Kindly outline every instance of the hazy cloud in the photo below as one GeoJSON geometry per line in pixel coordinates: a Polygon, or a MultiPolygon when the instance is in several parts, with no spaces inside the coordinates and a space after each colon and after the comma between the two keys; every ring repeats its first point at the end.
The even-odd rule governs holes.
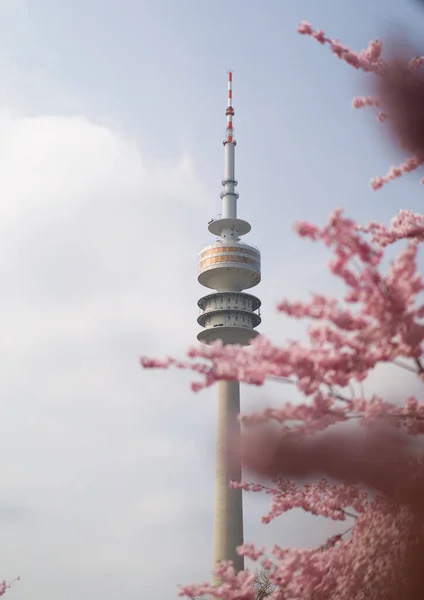
{"type": "MultiPolygon", "coordinates": [[[[183,489],[196,466],[194,441],[184,435],[184,420],[175,416],[187,407],[187,382],[176,389],[172,379],[140,371],[137,357],[142,351],[157,352],[164,347],[183,349],[194,336],[195,324],[185,284],[188,264],[195,270],[196,242],[188,235],[201,199],[207,197],[188,155],[169,165],[147,164],[135,143],[83,118],[49,117],[13,119],[4,113],[0,120],[0,182],[1,276],[3,284],[0,302],[3,318],[0,354],[4,373],[0,385],[3,401],[0,409],[1,437],[4,450],[0,458],[0,480],[5,509],[0,509],[0,518],[16,524],[8,541],[17,551],[2,559],[5,575],[18,569],[24,577],[15,593],[53,599],[71,591],[63,588],[67,577],[83,579],[80,569],[112,569],[117,579],[126,577],[126,569],[142,564],[139,586],[149,585],[152,569],[161,577],[157,556],[161,553],[176,565],[166,585],[170,595],[178,578],[178,560],[169,530],[170,524],[179,522],[181,535],[190,536],[189,515],[196,513],[197,498],[183,489]],[[52,572],[63,575],[60,584],[43,585],[52,572]]],[[[115,594],[107,582],[95,591],[106,598],[115,594]]]]}
{"type": "MultiPolygon", "coordinates": [[[[344,118],[350,98],[343,70],[328,94],[339,112],[324,113],[328,100],[317,94],[310,106],[310,82],[318,91],[323,65],[319,52],[301,56],[309,72],[299,78],[298,61],[284,62],[285,76],[277,83],[282,56],[298,52],[294,33],[281,35],[281,25],[308,16],[274,2],[273,12],[238,2],[243,28],[222,19],[225,2],[202,6],[194,2],[125,3],[0,0],[0,266],[1,288],[0,469],[1,577],[23,576],[9,594],[17,600],[90,600],[94,597],[169,600],[176,597],[176,584],[207,579],[210,568],[213,501],[216,389],[194,395],[188,390],[192,374],[141,371],[137,360],[141,354],[181,356],[196,337],[197,298],[206,292],[196,282],[196,257],[202,246],[212,241],[206,227],[207,219],[219,210],[219,181],[222,174],[221,129],[224,125],[225,89],[215,89],[227,67],[228,49],[221,39],[232,37],[235,68],[239,64],[237,125],[240,129],[237,170],[240,185],[242,217],[252,220],[252,236],[245,240],[260,245],[263,258],[263,284],[253,292],[263,300],[263,332],[278,341],[303,335],[303,324],[274,313],[274,303],[283,297],[302,298],[310,291],[337,291],[329,276],[324,278],[326,254],[314,245],[297,241],[289,226],[301,214],[320,223],[336,204],[347,204],[354,217],[369,176],[386,167],[386,155],[374,166],[378,150],[369,143],[368,155],[344,141],[363,134],[357,120],[344,122],[343,146],[335,144],[344,118]],[[273,125],[264,127],[263,89],[272,89],[265,103],[273,125]],[[257,51],[250,52],[253,36],[259,40],[257,51]],[[351,177],[352,165],[361,173],[351,177]]],[[[268,498],[245,494],[245,539],[259,543],[305,546],[321,542],[333,526],[295,512],[264,528],[258,521],[267,508],[268,498]]],[[[264,388],[243,388],[243,410],[294,398],[290,389],[273,384],[264,388]]],[[[396,393],[401,394],[405,380],[395,372],[396,393]]],[[[388,200],[376,217],[393,213],[388,200]]],[[[385,374],[383,390],[394,390],[385,374]]]]}

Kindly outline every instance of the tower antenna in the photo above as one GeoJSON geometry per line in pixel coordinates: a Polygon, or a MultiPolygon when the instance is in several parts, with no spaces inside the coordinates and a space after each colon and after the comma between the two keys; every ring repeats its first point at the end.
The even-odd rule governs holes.
{"type": "Polygon", "coordinates": [[[227,107],[226,111],[227,119],[226,137],[224,141],[224,144],[233,142],[236,146],[236,142],[234,138],[234,131],[233,126],[232,119],[235,113],[232,104],[232,77],[233,73],[230,69],[228,72],[228,84],[227,107]]]}

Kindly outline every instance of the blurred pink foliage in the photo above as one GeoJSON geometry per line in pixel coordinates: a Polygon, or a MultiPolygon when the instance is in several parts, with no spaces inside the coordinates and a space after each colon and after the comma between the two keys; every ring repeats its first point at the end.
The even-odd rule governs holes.
{"type": "MultiPolygon", "coordinates": [[[[386,363],[408,371],[419,382],[424,382],[424,282],[417,270],[417,252],[424,239],[424,217],[403,209],[388,226],[375,223],[360,226],[337,209],[322,228],[304,221],[294,226],[299,236],[325,245],[333,254],[329,269],[346,287],[341,300],[314,293],[308,302],[280,301],[278,310],[289,317],[311,320],[305,342],[290,341],[278,346],[260,335],[248,347],[225,346],[221,343],[190,349],[187,360],[141,358],[143,368],[189,368],[201,377],[192,386],[196,392],[222,379],[237,380],[259,386],[271,378],[296,387],[305,397],[304,403],[289,403],[240,417],[244,426],[240,448],[232,447],[227,460],[242,459],[244,468],[259,478],[259,482],[231,482],[234,487],[271,496],[270,511],[263,519],[264,524],[295,508],[336,521],[349,521],[345,530],[314,549],[259,548],[247,543],[237,551],[257,562],[269,572],[270,581],[277,587],[270,597],[276,600],[417,600],[424,595],[424,454],[411,443],[424,433],[424,402],[405,391],[404,403],[400,405],[375,395],[365,395],[362,383],[376,366],[386,363]],[[402,241],[403,246],[385,271],[382,265],[386,246],[402,241]],[[363,426],[343,433],[333,426],[350,421],[363,426]]],[[[392,167],[388,174],[371,182],[374,189],[405,172],[419,168],[424,158],[424,81],[419,72],[423,59],[401,60],[397,54],[390,62],[382,59],[382,42],[376,41],[357,54],[304,22],[297,31],[329,46],[335,55],[355,68],[372,74],[377,80],[375,88],[379,95],[354,100],[354,107],[377,106],[379,120],[389,122],[396,142],[412,154],[398,167],[392,167]]],[[[210,583],[182,588],[179,595],[191,597],[206,594],[229,600],[254,600],[251,572],[235,573],[231,564],[223,563],[218,567],[222,585],[214,589],[210,583]]]]}
{"type": "Polygon", "coordinates": [[[359,52],[355,52],[334,39],[327,38],[322,30],[314,30],[308,22],[302,22],[298,27],[298,33],[311,37],[321,44],[328,44],[333,54],[356,69],[375,75],[373,96],[354,98],[352,104],[354,108],[372,106],[378,109],[377,119],[382,122],[388,120],[394,139],[398,145],[411,154],[402,164],[390,168],[385,176],[375,177],[371,182],[372,189],[377,190],[390,181],[416,169],[424,164],[424,112],[422,108],[424,104],[424,78],[420,68],[424,63],[424,56],[405,57],[413,55],[413,49],[405,43],[394,48],[394,55],[389,61],[382,58],[383,43],[379,40],[371,41],[367,48],[359,52]]]}
{"type": "Polygon", "coordinates": [[[14,582],[20,580],[20,576],[17,576],[14,580],[9,583],[6,580],[0,581],[0,596],[4,595],[9,588],[11,587],[14,582]]]}

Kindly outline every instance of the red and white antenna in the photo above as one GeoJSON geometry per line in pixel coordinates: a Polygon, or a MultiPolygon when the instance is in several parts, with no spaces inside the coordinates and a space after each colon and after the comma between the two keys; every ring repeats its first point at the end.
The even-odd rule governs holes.
{"type": "Polygon", "coordinates": [[[228,95],[227,108],[226,110],[227,120],[226,137],[224,141],[224,145],[227,143],[231,143],[236,144],[234,137],[234,131],[233,127],[232,118],[234,115],[234,109],[232,105],[232,73],[231,69],[228,73],[228,95]]]}

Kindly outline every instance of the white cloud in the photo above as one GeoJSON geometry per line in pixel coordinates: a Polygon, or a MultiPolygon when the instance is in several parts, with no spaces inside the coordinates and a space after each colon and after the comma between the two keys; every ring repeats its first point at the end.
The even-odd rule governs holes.
{"type": "Polygon", "coordinates": [[[0,0],[0,11],[11,11],[9,10],[18,11],[22,11],[27,8],[27,4],[25,0],[0,0]]]}
{"type": "Polygon", "coordinates": [[[155,587],[162,599],[175,597],[176,583],[196,578],[201,559],[186,561],[193,553],[192,542],[209,550],[208,535],[199,538],[199,525],[210,534],[198,493],[186,489],[195,476],[208,493],[213,482],[209,472],[205,477],[202,462],[206,452],[196,446],[198,434],[189,435],[194,421],[204,418],[199,411],[208,398],[193,398],[188,389],[189,375],[142,372],[137,357],[143,353],[183,352],[196,333],[196,256],[204,234],[193,229],[204,219],[202,204],[208,197],[188,155],[169,165],[152,164],[144,160],[137,144],[83,118],[50,117],[12,118],[3,112],[0,121],[0,253],[2,331],[0,349],[2,367],[0,425],[3,452],[0,457],[0,521],[8,520],[2,531],[3,547],[9,550],[2,558],[2,577],[21,572],[22,580],[11,592],[11,597],[33,599],[115,597],[117,590],[101,572],[114,573],[128,599],[155,587]],[[182,537],[188,554],[180,552],[182,537]],[[162,569],[168,560],[166,579],[162,569]]]}

